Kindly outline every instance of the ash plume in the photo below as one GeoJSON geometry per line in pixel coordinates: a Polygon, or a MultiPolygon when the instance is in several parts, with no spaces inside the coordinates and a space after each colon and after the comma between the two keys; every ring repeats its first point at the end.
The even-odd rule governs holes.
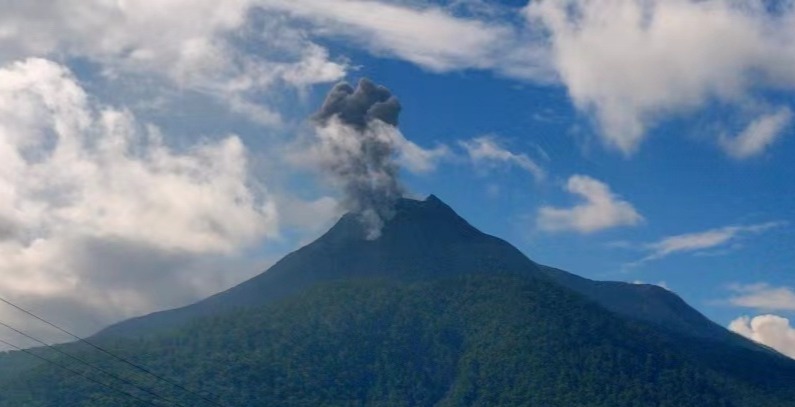
{"type": "Polygon", "coordinates": [[[383,224],[393,216],[395,203],[403,194],[403,188],[398,179],[399,168],[395,160],[397,145],[400,139],[397,129],[398,119],[401,108],[400,104],[387,88],[375,84],[367,79],[361,79],[355,89],[347,83],[337,84],[328,94],[321,108],[314,116],[318,141],[315,152],[324,173],[340,186],[344,193],[343,205],[346,210],[357,213],[366,230],[366,239],[379,238],[383,224]]]}
{"type": "Polygon", "coordinates": [[[327,123],[329,119],[336,117],[344,124],[352,126],[361,131],[365,130],[367,126],[375,120],[379,120],[394,127],[398,127],[398,118],[401,108],[399,101],[391,93],[386,87],[374,84],[370,79],[362,78],[355,89],[345,82],[335,85],[329,93],[320,109],[314,116],[315,120],[322,124],[327,123]]]}

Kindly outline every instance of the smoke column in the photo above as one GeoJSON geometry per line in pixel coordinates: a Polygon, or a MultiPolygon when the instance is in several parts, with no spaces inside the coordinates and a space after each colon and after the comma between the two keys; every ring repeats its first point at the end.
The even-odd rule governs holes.
{"type": "Polygon", "coordinates": [[[384,223],[394,215],[395,202],[403,195],[403,188],[398,179],[398,166],[395,161],[398,138],[397,126],[401,105],[387,88],[375,84],[367,79],[361,79],[355,89],[346,83],[337,84],[328,94],[321,108],[314,116],[318,141],[316,152],[322,169],[340,185],[344,193],[343,205],[345,209],[358,214],[366,229],[366,239],[375,239],[379,237],[384,223]]]}

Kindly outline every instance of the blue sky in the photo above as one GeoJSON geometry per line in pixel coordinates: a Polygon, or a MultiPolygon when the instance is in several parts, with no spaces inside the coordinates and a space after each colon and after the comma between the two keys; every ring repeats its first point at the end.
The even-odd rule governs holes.
{"type": "Polygon", "coordinates": [[[440,164],[435,173],[405,177],[412,190],[420,194],[437,193],[480,229],[511,241],[537,262],[553,265],[590,278],[655,283],[662,282],[707,315],[725,324],[747,310],[718,304],[732,295],[728,285],[766,282],[774,286],[793,286],[792,276],[787,269],[795,260],[784,244],[793,238],[791,229],[793,201],[793,170],[786,151],[795,147],[784,132],[776,145],[757,158],[739,161],[730,158],[709,140],[699,139],[702,125],[695,119],[675,118],[648,132],[648,145],[628,158],[599,144],[598,131],[589,118],[571,107],[564,88],[518,84],[512,80],[479,73],[452,73],[440,76],[407,63],[359,55],[363,68],[357,73],[375,79],[394,90],[404,104],[400,129],[414,142],[426,146],[488,136],[513,153],[531,157],[549,173],[547,179],[537,183],[532,174],[507,162],[488,168],[477,168],[477,164],[456,162],[440,164]],[[631,204],[644,219],[633,225],[618,225],[593,231],[565,230],[541,231],[537,222],[540,206],[568,208],[583,201],[564,190],[569,175],[582,174],[608,184],[615,195],[631,204]],[[674,252],[661,258],[633,265],[654,252],[643,247],[673,236],[704,233],[730,227],[747,227],[771,224],[761,232],[726,232],[732,238],[703,247],[674,252]]]}
{"type": "MultiPolygon", "coordinates": [[[[335,83],[366,77],[390,89],[402,104],[399,132],[390,136],[405,187],[414,197],[435,193],[480,229],[508,240],[536,261],[591,278],[661,284],[722,325],[795,356],[795,280],[792,269],[795,264],[795,185],[793,111],[795,104],[795,9],[793,2],[591,0],[549,1],[413,0],[283,0],[94,2],[61,0],[54,7],[15,5],[0,18],[0,231],[2,294],[86,334],[118,319],[187,303],[251,277],[284,254],[321,234],[345,208],[338,183],[324,175],[311,153],[322,130],[309,119],[335,83]]],[[[1,309],[2,318],[25,325],[23,317],[1,309]]],[[[29,329],[49,335],[43,326],[29,329]]]]}

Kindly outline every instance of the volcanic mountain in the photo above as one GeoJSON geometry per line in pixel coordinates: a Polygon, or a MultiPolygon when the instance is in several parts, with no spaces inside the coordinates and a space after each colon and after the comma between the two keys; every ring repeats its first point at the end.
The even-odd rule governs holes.
{"type": "Polygon", "coordinates": [[[395,216],[385,226],[379,239],[369,240],[356,214],[347,213],[324,235],[312,243],[288,255],[265,272],[233,288],[186,307],[156,313],[125,321],[105,329],[98,335],[141,335],[180,325],[193,318],[221,313],[234,308],[260,305],[289,296],[320,283],[358,278],[384,278],[407,282],[477,274],[511,273],[533,279],[546,279],[578,293],[620,315],[648,322],[687,335],[741,343],[745,341],[706,318],[673,293],[656,285],[594,281],[557,269],[537,264],[507,242],[479,231],[458,215],[435,195],[430,195],[425,201],[402,199],[397,203],[395,216]]]}
{"type": "MultiPolygon", "coordinates": [[[[186,307],[151,314],[112,325],[90,339],[223,405],[266,406],[364,405],[425,406],[494,405],[573,406],[795,406],[795,361],[732,333],[704,317],[672,292],[656,286],[594,281],[533,262],[509,243],[478,231],[433,194],[424,201],[401,199],[379,237],[369,240],[356,214],[346,214],[321,238],[283,258],[265,272],[233,288],[186,307]]],[[[83,378],[45,364],[23,363],[13,374],[0,375],[0,406],[101,405],[137,405],[83,378]]],[[[140,385],[184,405],[205,405],[206,401],[152,379],[141,378],[140,385]]],[[[122,366],[79,343],[62,347],[124,377],[134,377],[122,366]]],[[[23,355],[13,353],[0,358],[0,367],[18,362],[23,355]]],[[[128,391],[143,398],[151,396],[129,387],[128,391]]]]}

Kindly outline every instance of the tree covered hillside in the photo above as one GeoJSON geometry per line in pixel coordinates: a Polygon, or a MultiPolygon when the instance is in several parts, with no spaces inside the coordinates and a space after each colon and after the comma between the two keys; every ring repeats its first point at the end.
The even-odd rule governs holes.
{"type": "Polygon", "coordinates": [[[416,282],[359,279],[322,285],[263,307],[244,309],[197,321],[184,328],[146,339],[103,339],[104,346],[219,403],[208,403],[165,383],[149,380],[102,354],[72,347],[70,351],[163,397],[160,401],[147,393],[91,371],[66,357],[58,361],[152,403],[144,404],[50,365],[41,364],[0,382],[0,406],[137,406],[141,405],[306,406],[511,406],[746,406],[795,406],[795,362],[776,355],[718,343],[684,338],[643,323],[621,318],[579,295],[547,281],[508,274],[479,274],[416,282]]]}

